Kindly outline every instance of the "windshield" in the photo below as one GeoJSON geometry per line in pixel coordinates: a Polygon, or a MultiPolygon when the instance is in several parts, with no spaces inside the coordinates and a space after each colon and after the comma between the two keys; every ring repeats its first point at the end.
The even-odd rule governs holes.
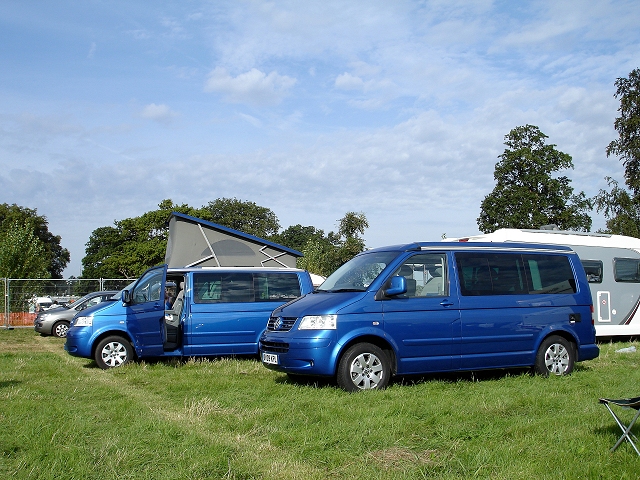
{"type": "Polygon", "coordinates": [[[347,291],[365,291],[369,286],[387,266],[387,265],[397,257],[398,252],[374,252],[358,255],[343,265],[327,278],[318,289],[318,291],[332,292],[347,291]]]}

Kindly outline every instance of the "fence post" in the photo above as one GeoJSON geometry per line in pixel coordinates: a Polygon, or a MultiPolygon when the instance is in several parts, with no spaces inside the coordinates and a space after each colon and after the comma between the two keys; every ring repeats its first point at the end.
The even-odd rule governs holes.
{"type": "Polygon", "coordinates": [[[4,298],[5,302],[4,306],[5,324],[5,328],[10,330],[14,328],[10,324],[10,310],[9,306],[10,304],[9,287],[9,283],[10,279],[6,278],[4,280],[4,298]]]}

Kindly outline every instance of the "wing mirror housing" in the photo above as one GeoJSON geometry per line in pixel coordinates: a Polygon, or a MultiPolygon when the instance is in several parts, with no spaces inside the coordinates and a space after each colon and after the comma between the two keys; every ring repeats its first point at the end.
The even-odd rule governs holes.
{"type": "Polygon", "coordinates": [[[407,284],[405,276],[393,276],[390,281],[390,284],[388,288],[384,290],[384,295],[388,297],[403,294],[407,292],[407,284]]]}

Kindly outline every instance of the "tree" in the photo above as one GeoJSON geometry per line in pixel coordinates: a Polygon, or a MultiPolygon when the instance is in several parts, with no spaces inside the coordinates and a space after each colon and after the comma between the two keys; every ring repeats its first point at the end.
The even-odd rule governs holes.
{"type": "Polygon", "coordinates": [[[611,191],[601,190],[595,198],[595,204],[597,212],[603,212],[607,219],[606,226],[609,233],[640,237],[640,105],[640,69],[634,69],[627,78],[618,78],[615,83],[617,89],[614,97],[620,99],[619,116],[615,119],[614,126],[619,136],[606,147],[606,156],[617,155],[622,158],[625,169],[624,175],[625,183],[629,190],[619,186],[618,182],[610,177],[605,177],[611,191]]]}
{"type": "Polygon", "coordinates": [[[44,249],[42,256],[46,261],[47,278],[62,278],[62,272],[66,267],[70,259],[70,255],[69,251],[61,246],[61,237],[53,235],[48,229],[48,223],[46,217],[38,215],[36,209],[31,209],[19,206],[15,204],[10,205],[5,203],[0,205],[0,235],[3,235],[10,230],[17,224],[21,227],[31,231],[35,237],[39,239],[44,249]]]}
{"type": "Polygon", "coordinates": [[[93,231],[87,244],[83,261],[82,278],[134,278],[140,276],[146,269],[164,263],[168,234],[168,223],[171,213],[175,211],[197,217],[264,238],[277,233],[279,228],[277,217],[270,209],[259,206],[252,202],[245,202],[235,199],[222,198],[216,200],[201,208],[195,208],[186,204],[178,205],[169,199],[163,201],[158,205],[158,209],[145,213],[141,216],[115,221],[113,226],[101,227],[93,231]]]}
{"type": "Polygon", "coordinates": [[[50,265],[46,255],[47,251],[44,244],[35,234],[31,225],[14,222],[5,227],[0,235],[0,277],[17,279],[36,278],[49,278],[50,273],[47,269],[50,265]]]}
{"type": "Polygon", "coordinates": [[[230,228],[246,233],[263,238],[268,238],[277,234],[280,228],[277,217],[273,211],[268,208],[259,206],[253,202],[239,200],[235,198],[218,198],[199,211],[202,219],[211,221],[230,228]]]}
{"type": "Polygon", "coordinates": [[[618,139],[610,142],[606,150],[607,157],[613,154],[622,157],[625,168],[625,182],[635,195],[640,194],[640,69],[635,69],[629,74],[629,78],[618,78],[615,83],[617,90],[613,97],[620,99],[619,116],[615,119],[614,126],[619,135],[618,139]]]}
{"type": "Polygon", "coordinates": [[[283,231],[269,238],[274,242],[298,251],[302,251],[309,241],[321,241],[325,238],[324,231],[311,226],[302,226],[300,223],[289,227],[283,231]]]}
{"type": "Polygon", "coordinates": [[[481,213],[477,220],[480,230],[484,233],[489,233],[501,228],[533,228],[548,224],[554,224],[562,229],[569,230],[590,231],[591,219],[587,212],[592,209],[592,201],[585,196],[584,191],[574,196],[569,177],[563,176],[553,178],[552,173],[573,167],[571,156],[556,149],[554,144],[545,144],[546,135],[533,125],[525,125],[513,129],[505,138],[506,148],[495,168],[494,177],[496,184],[494,190],[481,202],[481,213]]]}
{"type": "Polygon", "coordinates": [[[339,228],[337,233],[331,232],[325,237],[311,238],[302,250],[304,257],[298,260],[297,265],[319,275],[327,276],[356,255],[364,250],[365,244],[361,236],[369,225],[364,213],[347,212],[339,222],[339,228]]]}
{"type": "Polygon", "coordinates": [[[175,211],[190,215],[197,215],[199,211],[185,204],[177,205],[168,199],[161,202],[158,209],[146,213],[138,217],[128,218],[114,222],[114,226],[101,227],[93,231],[86,246],[85,256],[82,260],[83,267],[82,278],[134,278],[143,273],[146,269],[164,262],[168,232],[168,223],[171,213],[175,211]]]}

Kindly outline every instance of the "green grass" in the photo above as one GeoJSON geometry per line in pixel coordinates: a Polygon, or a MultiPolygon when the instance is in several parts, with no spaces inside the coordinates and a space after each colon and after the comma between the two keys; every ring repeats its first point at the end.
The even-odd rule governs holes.
{"type": "MultiPolygon", "coordinates": [[[[571,377],[545,379],[518,371],[431,377],[393,382],[388,390],[348,394],[329,384],[291,383],[286,376],[263,368],[259,361],[230,359],[206,361],[135,363],[110,371],[99,370],[92,361],[67,356],[61,339],[39,336],[29,329],[0,330],[0,478],[59,479],[194,479],[217,478],[312,479],[339,478],[428,478],[555,479],[596,478],[637,479],[640,475],[640,459],[626,442],[614,453],[608,452],[619,436],[618,428],[597,398],[640,396],[640,345],[637,353],[615,353],[630,342],[602,344],[600,358],[579,364],[571,377]]],[[[625,421],[635,412],[621,411],[625,421]]]]}

